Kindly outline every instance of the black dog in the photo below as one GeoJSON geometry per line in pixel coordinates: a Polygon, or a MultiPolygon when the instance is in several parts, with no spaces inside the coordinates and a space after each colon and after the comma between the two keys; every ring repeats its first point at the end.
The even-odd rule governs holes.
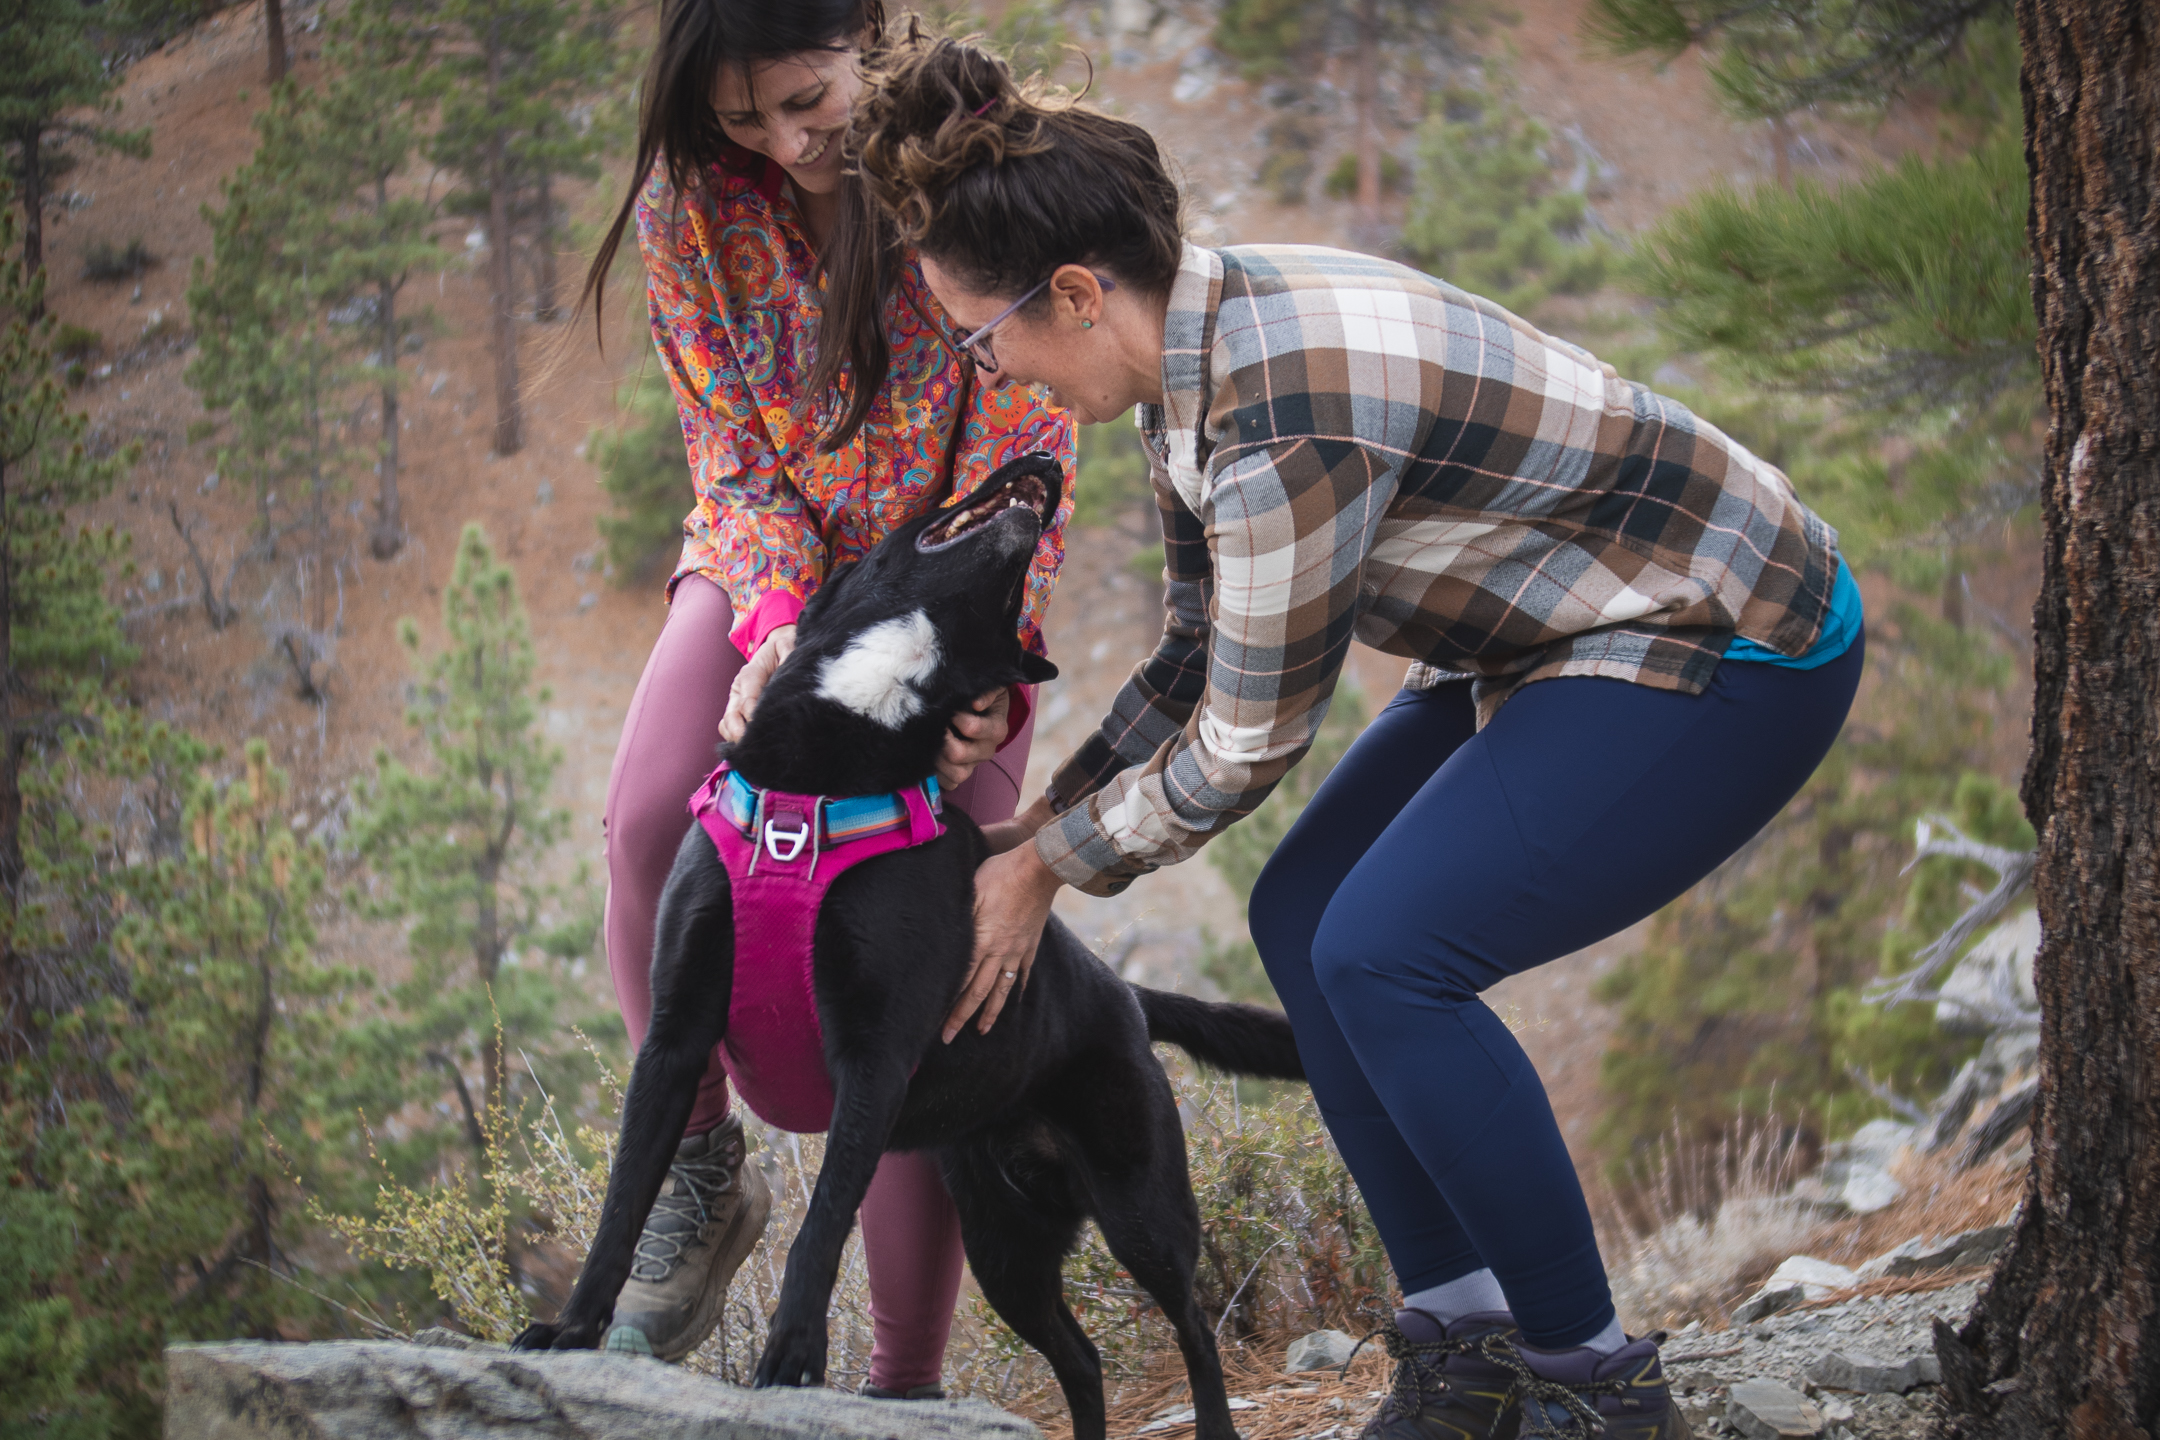
{"type": "MultiPolygon", "coordinates": [[[[828,1307],[846,1236],[884,1150],[932,1150],[959,1211],[966,1255],[983,1294],[1018,1335],[1049,1359],[1069,1404],[1076,1440],[1102,1440],[1106,1426],[1099,1355],[1062,1298],[1061,1261],[1092,1217],[1113,1255],[1154,1296],[1176,1333],[1190,1377],[1200,1440],[1235,1440],[1217,1350],[1192,1296],[1200,1235],[1180,1120],[1150,1040],[1169,1041],[1214,1067],[1250,1075],[1303,1078],[1287,1020],[1257,1007],[1214,1004],[1123,983],[1056,918],[1048,924],[1024,994],[1015,993],[987,1035],[968,1026],[947,1046],[940,1031],[973,965],[973,874],[988,852],[977,825],[949,806],[944,837],[862,862],[833,883],[814,931],[814,991],[835,1100],[824,1165],[788,1265],[755,1384],[820,1385],[826,1372],[828,1307]]],[[[1015,640],[1027,564],[1060,498],[1059,466],[1038,454],[1005,466],[967,503],[905,524],[860,563],[833,575],[801,613],[798,646],[775,674],[729,759],[754,786],[803,794],[872,795],[916,785],[931,771],[952,714],[985,692],[1057,673],[1015,640]]],[[[591,1252],[563,1315],[518,1336],[519,1348],[592,1348],[606,1330],[639,1234],[691,1110],[696,1084],[727,1024],[735,965],[731,884],[709,836],[691,826],[660,902],[652,977],[653,1021],[633,1068],[614,1171],[591,1252]]]]}

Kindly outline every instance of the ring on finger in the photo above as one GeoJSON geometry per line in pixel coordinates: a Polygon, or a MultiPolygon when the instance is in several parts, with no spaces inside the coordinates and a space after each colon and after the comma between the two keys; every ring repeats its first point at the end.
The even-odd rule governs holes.
{"type": "Polygon", "coordinates": [[[1017,975],[1017,971],[1013,970],[1005,970],[1001,972],[1002,978],[1007,981],[1011,981],[1015,979],[1017,975]]]}

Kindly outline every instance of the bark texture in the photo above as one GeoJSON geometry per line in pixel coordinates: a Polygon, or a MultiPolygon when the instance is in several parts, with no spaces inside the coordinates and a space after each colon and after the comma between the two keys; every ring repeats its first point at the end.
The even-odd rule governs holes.
{"type": "Polygon", "coordinates": [[[489,218],[488,237],[491,259],[492,342],[496,388],[494,453],[503,458],[517,453],[523,444],[517,361],[516,305],[510,212],[510,181],[500,94],[503,82],[504,44],[494,29],[487,39],[488,112],[492,128],[488,143],[489,218]]]}
{"type": "Polygon", "coordinates": [[[282,0],[264,0],[264,19],[266,35],[266,57],[267,83],[274,85],[286,78],[289,71],[289,51],[285,28],[282,0]]]}
{"type": "Polygon", "coordinates": [[[2146,0],[2019,0],[2036,306],[2050,419],[2043,486],[2046,570],[2036,609],[2034,744],[2022,794],[2040,839],[2035,885],[2045,937],[2035,969],[2044,1020],[2032,1160],[2015,1240],[1962,1332],[1938,1327],[1950,1434],[1960,1437],[2152,1437],[2160,1411],[2160,313],[2160,10],[2146,0]]]}
{"type": "MultiPolygon", "coordinates": [[[[42,214],[45,197],[42,143],[43,129],[41,125],[24,126],[16,135],[20,161],[16,176],[23,215],[23,254],[26,270],[34,272],[43,267],[42,214]]],[[[44,316],[43,293],[36,294],[26,318],[34,324],[44,316]]]]}

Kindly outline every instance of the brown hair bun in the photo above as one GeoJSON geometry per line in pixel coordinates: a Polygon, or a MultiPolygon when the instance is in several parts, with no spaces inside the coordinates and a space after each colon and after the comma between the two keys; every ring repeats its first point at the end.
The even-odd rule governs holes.
{"type": "Polygon", "coordinates": [[[857,107],[849,146],[873,200],[890,214],[902,239],[959,274],[971,291],[1012,298],[1035,286],[1063,264],[1086,263],[1147,294],[1166,294],[1176,274],[1183,248],[1179,192],[1151,135],[1136,124],[1106,114],[1035,77],[1018,82],[1005,62],[974,42],[927,36],[913,22],[880,53],[857,107]]]}

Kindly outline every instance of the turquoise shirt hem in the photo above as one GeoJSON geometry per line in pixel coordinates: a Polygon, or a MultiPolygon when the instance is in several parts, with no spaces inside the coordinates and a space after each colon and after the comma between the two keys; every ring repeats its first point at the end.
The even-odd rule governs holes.
{"type": "Polygon", "coordinates": [[[1836,659],[1847,651],[1860,633],[1864,620],[1863,597],[1850,570],[1840,556],[1838,575],[1820,637],[1815,644],[1800,657],[1789,657],[1737,635],[1726,649],[1723,659],[1766,664],[1804,670],[1817,668],[1836,659]]]}

